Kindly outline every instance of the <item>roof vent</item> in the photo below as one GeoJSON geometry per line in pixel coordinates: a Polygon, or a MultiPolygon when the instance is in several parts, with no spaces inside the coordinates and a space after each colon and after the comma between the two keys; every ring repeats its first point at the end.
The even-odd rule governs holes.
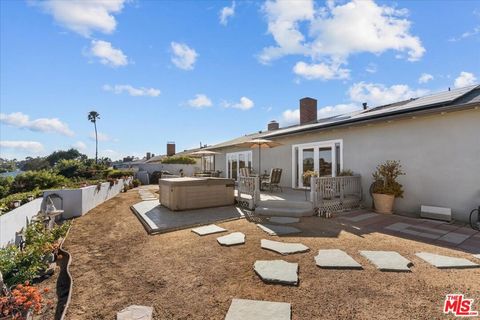
{"type": "Polygon", "coordinates": [[[268,123],[268,131],[277,130],[279,129],[279,123],[277,121],[273,120],[268,123]]]}
{"type": "Polygon", "coordinates": [[[365,103],[362,103],[363,109],[364,110],[366,110],[368,107],[367,102],[363,102],[365,103]]]}

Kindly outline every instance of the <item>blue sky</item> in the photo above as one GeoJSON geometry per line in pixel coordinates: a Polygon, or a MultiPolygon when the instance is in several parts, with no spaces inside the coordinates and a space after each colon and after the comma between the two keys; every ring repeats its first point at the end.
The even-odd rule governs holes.
{"type": "Polygon", "coordinates": [[[90,155],[94,155],[93,126],[87,120],[87,113],[94,109],[102,115],[97,125],[100,131],[99,154],[116,159],[128,155],[143,156],[145,152],[164,153],[166,141],[176,141],[178,151],[198,146],[200,142],[211,144],[263,129],[270,120],[274,119],[285,125],[298,123],[298,100],[306,95],[318,99],[320,117],[356,110],[364,100],[372,106],[479,82],[480,72],[480,1],[334,1],[322,2],[300,1],[224,1],[106,1],[0,1],[0,156],[8,158],[43,155],[73,146],[90,155]]]}

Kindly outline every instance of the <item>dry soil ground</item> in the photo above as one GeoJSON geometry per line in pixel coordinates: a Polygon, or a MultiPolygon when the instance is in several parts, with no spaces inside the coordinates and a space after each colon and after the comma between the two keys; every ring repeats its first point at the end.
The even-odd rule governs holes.
{"type": "Polygon", "coordinates": [[[132,190],[112,199],[92,210],[89,214],[76,220],[64,246],[73,256],[71,270],[74,280],[73,296],[67,319],[115,319],[116,312],[132,304],[153,306],[155,319],[223,319],[233,298],[254,299],[287,302],[292,303],[292,319],[437,319],[446,318],[442,313],[443,302],[446,294],[460,292],[475,300],[475,308],[480,310],[480,269],[460,270],[438,270],[415,257],[414,252],[425,251],[468,257],[467,253],[377,233],[361,234],[346,226],[342,226],[337,219],[326,220],[318,217],[304,218],[299,226],[304,232],[300,236],[282,237],[281,241],[301,242],[311,248],[311,252],[283,257],[275,253],[260,248],[260,239],[265,238],[279,241],[279,237],[270,237],[245,219],[218,224],[231,231],[240,231],[246,234],[246,245],[232,247],[222,247],[216,243],[216,235],[200,237],[188,230],[149,236],[129,207],[140,200],[136,191],[132,190]],[[253,263],[257,260],[280,259],[299,263],[300,284],[296,287],[264,284],[253,271],[253,263]],[[381,272],[361,256],[357,250],[396,250],[414,263],[411,273],[381,272]],[[319,269],[313,262],[319,248],[337,248],[345,250],[364,266],[364,270],[356,271],[319,269]]]}

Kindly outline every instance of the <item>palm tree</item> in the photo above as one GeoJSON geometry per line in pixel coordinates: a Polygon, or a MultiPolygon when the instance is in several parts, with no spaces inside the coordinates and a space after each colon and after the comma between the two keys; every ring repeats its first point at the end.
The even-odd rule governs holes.
{"type": "Polygon", "coordinates": [[[98,140],[96,123],[97,119],[100,119],[100,114],[95,111],[90,111],[88,115],[88,120],[94,124],[95,132],[96,149],[95,158],[95,162],[97,165],[98,159],[98,140]]]}

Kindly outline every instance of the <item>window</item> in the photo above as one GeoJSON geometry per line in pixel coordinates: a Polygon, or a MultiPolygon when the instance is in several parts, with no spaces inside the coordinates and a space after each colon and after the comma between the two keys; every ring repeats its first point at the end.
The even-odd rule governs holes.
{"type": "Polygon", "coordinates": [[[335,140],[331,141],[327,141],[303,144],[292,146],[292,188],[306,188],[310,187],[310,183],[309,179],[304,179],[303,176],[306,172],[312,171],[316,172],[321,176],[337,176],[343,168],[342,140],[335,140]]]}

